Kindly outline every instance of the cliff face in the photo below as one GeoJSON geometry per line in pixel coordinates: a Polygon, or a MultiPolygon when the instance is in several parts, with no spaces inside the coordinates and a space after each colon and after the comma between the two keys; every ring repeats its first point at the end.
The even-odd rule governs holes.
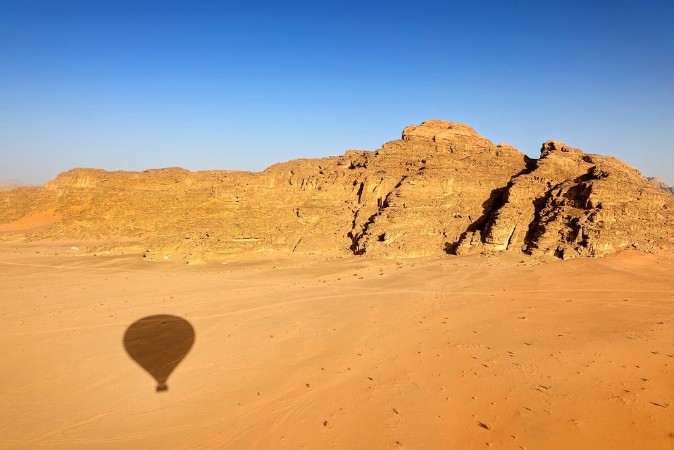
{"type": "Polygon", "coordinates": [[[556,255],[560,257],[597,256],[628,246],[650,251],[674,246],[674,198],[648,181],[634,169],[610,157],[588,155],[554,140],[544,143],[539,160],[532,160],[507,144],[495,145],[464,124],[436,120],[405,128],[402,139],[390,142],[375,151],[348,151],[342,156],[280,163],[258,173],[222,171],[191,172],[178,168],[151,170],[139,173],[76,169],[61,174],[43,188],[21,189],[0,193],[0,221],[4,239],[63,239],[131,241],[146,248],[145,256],[153,258],[176,257],[205,259],[251,251],[334,252],[387,256],[414,256],[494,250],[556,255]],[[8,225],[49,209],[55,219],[42,227],[17,231],[8,225]]]}
{"type": "Polygon", "coordinates": [[[674,218],[671,199],[663,192],[651,186],[637,170],[611,157],[585,154],[558,141],[550,141],[543,144],[540,159],[536,161],[531,170],[513,178],[503,192],[502,206],[491,211],[484,227],[477,231],[479,239],[468,235],[463,238],[458,247],[460,252],[484,247],[496,250],[516,249],[534,255],[546,254],[567,258],[582,256],[599,256],[618,249],[629,247],[650,251],[671,246],[674,230],[670,219],[674,218]],[[471,245],[465,244],[470,237],[471,245]]]}

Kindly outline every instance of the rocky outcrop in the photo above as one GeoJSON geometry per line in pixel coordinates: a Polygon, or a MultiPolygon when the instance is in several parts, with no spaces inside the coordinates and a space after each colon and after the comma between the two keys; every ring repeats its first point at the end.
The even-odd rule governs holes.
{"type": "Polygon", "coordinates": [[[208,259],[251,251],[317,252],[332,251],[365,255],[408,257],[447,253],[463,254],[478,251],[511,251],[563,257],[596,256],[630,246],[649,251],[672,247],[674,198],[647,181],[636,170],[612,158],[586,154],[555,140],[544,143],[540,159],[534,160],[506,144],[495,145],[465,124],[435,120],[405,128],[400,140],[391,141],[375,151],[351,150],[340,156],[276,164],[259,173],[224,171],[190,172],[176,167],[142,172],[110,172],[92,169],[76,169],[63,173],[44,187],[0,193],[0,220],[9,223],[43,209],[53,210],[58,222],[24,233],[0,234],[0,238],[25,239],[47,239],[62,238],[108,242],[107,246],[134,245],[148,258],[208,259]]]}
{"type": "Polygon", "coordinates": [[[511,249],[534,255],[553,255],[565,258],[584,256],[599,256],[618,249],[632,247],[650,251],[671,246],[674,229],[669,221],[673,216],[671,199],[645,181],[637,170],[611,157],[585,154],[558,141],[548,141],[542,146],[540,159],[535,161],[531,170],[514,177],[505,189],[503,205],[493,210],[484,227],[479,230],[480,240],[471,237],[471,245],[459,242],[459,253],[484,248],[501,251],[511,249]]]}

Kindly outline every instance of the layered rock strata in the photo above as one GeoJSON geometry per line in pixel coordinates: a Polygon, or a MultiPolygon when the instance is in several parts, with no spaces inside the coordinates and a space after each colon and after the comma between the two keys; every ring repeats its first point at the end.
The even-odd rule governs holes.
{"type": "Polygon", "coordinates": [[[147,258],[162,259],[178,257],[190,260],[209,259],[256,251],[311,252],[335,251],[360,255],[408,257],[447,253],[463,254],[479,251],[512,251],[566,258],[600,255],[627,247],[651,251],[674,247],[674,197],[652,184],[635,169],[611,157],[585,154],[558,141],[545,142],[539,160],[531,159],[508,144],[495,145],[465,124],[435,120],[405,128],[401,139],[389,142],[376,151],[348,151],[340,156],[278,163],[259,173],[224,171],[189,172],[179,167],[138,172],[109,172],[93,169],[75,169],[61,174],[42,188],[22,188],[0,193],[0,229],[42,211],[52,210],[56,219],[43,227],[0,233],[0,239],[68,239],[110,241],[110,246],[135,245],[147,258]]]}

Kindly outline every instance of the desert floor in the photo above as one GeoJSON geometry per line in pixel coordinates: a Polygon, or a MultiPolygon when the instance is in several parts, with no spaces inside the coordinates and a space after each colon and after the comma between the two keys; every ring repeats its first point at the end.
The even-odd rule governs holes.
{"type": "Polygon", "coordinates": [[[74,243],[45,244],[0,244],[0,355],[0,448],[244,448],[481,449],[653,449],[674,448],[674,255],[657,256],[626,252],[596,260],[555,261],[543,264],[522,255],[479,256],[392,260],[331,256],[256,256],[194,266],[171,262],[148,262],[137,256],[83,256],[69,249],[74,243]],[[155,392],[155,380],[128,356],[122,342],[126,328],[137,319],[158,313],[184,317],[196,330],[195,345],[169,378],[167,392],[155,392]]]}

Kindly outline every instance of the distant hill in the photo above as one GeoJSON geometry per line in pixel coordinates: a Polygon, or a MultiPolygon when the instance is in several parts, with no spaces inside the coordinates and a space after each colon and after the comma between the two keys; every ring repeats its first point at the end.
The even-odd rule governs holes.
{"type": "Polygon", "coordinates": [[[21,186],[22,183],[17,179],[9,179],[7,180],[0,180],[0,191],[4,191],[13,189],[19,186],[21,186]]]}
{"type": "Polygon", "coordinates": [[[674,186],[671,187],[666,184],[663,180],[657,177],[649,177],[648,179],[651,183],[657,187],[674,195],[674,186]]]}
{"type": "Polygon", "coordinates": [[[312,159],[300,159],[274,165],[259,173],[227,171],[191,172],[177,167],[140,172],[108,172],[97,169],[74,169],[61,174],[44,187],[22,188],[0,194],[0,238],[99,240],[102,248],[114,249],[126,246],[150,259],[182,258],[188,261],[215,259],[246,252],[339,252],[346,254],[398,257],[504,251],[563,258],[594,257],[629,247],[650,252],[660,249],[674,250],[674,197],[642,176],[636,169],[612,157],[586,154],[559,141],[544,142],[539,159],[532,159],[506,143],[496,145],[465,124],[434,120],[405,128],[400,139],[392,141],[373,151],[350,150],[340,156],[312,159]],[[41,224],[29,231],[21,224],[41,224]]]}

